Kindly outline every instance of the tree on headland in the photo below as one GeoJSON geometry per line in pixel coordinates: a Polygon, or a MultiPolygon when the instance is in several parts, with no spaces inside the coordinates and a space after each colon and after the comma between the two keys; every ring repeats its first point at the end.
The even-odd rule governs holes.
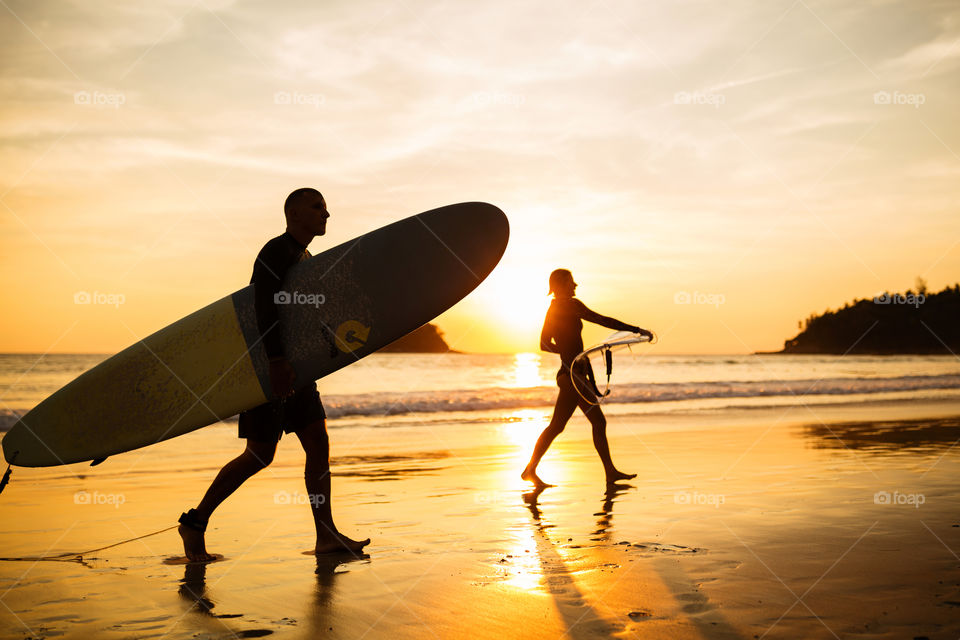
{"type": "Polygon", "coordinates": [[[885,292],[871,299],[860,299],[846,304],[839,310],[810,315],[803,323],[802,331],[795,337],[785,341],[782,353],[795,354],[805,353],[856,354],[960,354],[960,283],[931,294],[922,278],[917,278],[915,291],[909,290],[904,293],[885,292]]]}

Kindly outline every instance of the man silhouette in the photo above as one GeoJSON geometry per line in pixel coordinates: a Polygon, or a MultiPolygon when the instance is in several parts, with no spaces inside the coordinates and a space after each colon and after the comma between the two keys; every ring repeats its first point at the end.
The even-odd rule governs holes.
{"type": "Polygon", "coordinates": [[[206,551],[204,534],[210,517],[218,506],[248,479],[271,463],[283,432],[296,433],[306,453],[305,482],[316,530],[315,554],[346,552],[359,553],[370,539],[358,541],[341,534],[333,523],[330,500],[329,447],[325,413],[315,383],[293,390],[295,374],[284,354],[276,302],[285,274],[295,264],[310,257],[307,246],[316,236],[324,235],[329,214],[322,194],[314,188],[301,188],[292,192],[285,201],[286,232],[266,243],[257,256],[251,281],[255,288],[255,306],[258,326],[269,360],[269,373],[274,399],[239,415],[239,437],[247,439],[245,451],[225,465],[213,481],[198,506],[181,515],[179,532],[183,540],[185,554],[190,561],[209,561],[217,558],[206,551]]]}

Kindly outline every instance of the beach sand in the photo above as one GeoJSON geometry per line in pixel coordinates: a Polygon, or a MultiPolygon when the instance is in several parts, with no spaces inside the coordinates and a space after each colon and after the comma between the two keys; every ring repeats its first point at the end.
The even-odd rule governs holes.
{"type": "MultiPolygon", "coordinates": [[[[955,487],[960,469],[960,407],[954,404],[906,402],[806,408],[725,410],[633,416],[625,405],[611,410],[609,431],[614,459],[621,469],[639,473],[636,479],[607,492],[584,417],[576,416],[540,465],[542,478],[559,484],[535,496],[518,476],[549,411],[519,410],[512,421],[331,429],[335,519],[345,534],[372,538],[368,557],[351,561],[304,556],[314,539],[302,481],[303,454],[295,437],[285,436],[273,465],[248,482],[216,512],[207,535],[208,549],[226,557],[209,565],[165,563],[183,552],[175,530],[85,555],[82,561],[0,561],[0,633],[2,637],[157,638],[311,637],[338,638],[476,637],[573,638],[956,638],[960,633],[960,503],[955,487]]],[[[172,526],[180,512],[194,505],[219,468],[242,448],[233,425],[224,424],[110,459],[99,467],[17,468],[0,501],[2,556],[13,557],[82,552],[172,526]]]]}

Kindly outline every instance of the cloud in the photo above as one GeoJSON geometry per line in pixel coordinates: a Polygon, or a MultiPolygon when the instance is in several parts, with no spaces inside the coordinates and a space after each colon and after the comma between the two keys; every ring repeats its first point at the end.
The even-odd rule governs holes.
{"type": "MultiPolygon", "coordinates": [[[[641,235],[646,260],[708,271],[714,265],[695,256],[735,251],[764,230],[786,260],[820,239],[822,226],[794,223],[808,205],[837,229],[886,229],[881,219],[890,210],[908,211],[919,231],[939,228],[955,161],[943,144],[957,148],[957,123],[951,107],[960,101],[953,75],[960,52],[958,24],[941,5],[834,3],[818,6],[738,2],[713,5],[606,1],[597,5],[542,1],[473,3],[383,2],[182,2],[158,5],[66,2],[9,4],[30,28],[8,18],[0,27],[5,65],[0,70],[0,190],[28,223],[57,228],[58,213],[80,203],[84,214],[63,222],[78,247],[97,246],[108,228],[112,243],[139,242],[131,213],[148,222],[188,210],[191,229],[223,230],[219,212],[227,210],[241,242],[256,245],[277,201],[292,184],[320,183],[345,214],[334,231],[345,239],[399,214],[467,198],[494,200],[541,224],[545,210],[556,223],[541,237],[530,231],[525,242],[602,261],[604,245],[628,263],[641,235]],[[873,103],[875,91],[922,91],[930,98],[921,110],[873,103]],[[77,92],[123,95],[123,105],[76,103],[77,92]],[[696,92],[722,95],[722,102],[675,99],[696,92]]],[[[0,239],[24,249],[28,234],[0,239]]],[[[847,242],[869,244],[872,231],[847,242]]]]}
{"type": "Polygon", "coordinates": [[[884,61],[880,69],[885,76],[912,79],[921,79],[931,74],[940,75],[953,71],[960,60],[960,39],[955,32],[950,34],[944,34],[931,41],[915,45],[901,55],[884,61]]]}

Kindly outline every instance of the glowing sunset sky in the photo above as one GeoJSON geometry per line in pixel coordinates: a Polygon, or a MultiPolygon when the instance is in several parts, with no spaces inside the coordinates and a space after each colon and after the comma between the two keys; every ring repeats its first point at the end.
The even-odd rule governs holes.
{"type": "MultiPolygon", "coordinates": [[[[588,307],[660,332],[662,353],[777,350],[805,316],[885,289],[904,290],[922,275],[933,290],[960,280],[960,82],[960,5],[948,2],[449,2],[14,2],[2,0],[0,10],[0,296],[0,351],[113,352],[247,283],[259,246],[282,231],[282,201],[292,188],[313,185],[325,193],[332,214],[328,235],[310,245],[314,253],[407,215],[452,202],[481,199],[500,206],[511,218],[512,238],[502,264],[474,294],[438,320],[455,349],[479,351],[536,350],[550,270],[571,268],[588,307]],[[123,305],[76,305],[73,296],[81,291],[122,294],[123,305]],[[696,300],[723,304],[675,304],[686,292],[696,300]]],[[[587,342],[608,332],[596,328],[585,335],[587,342]]]]}

